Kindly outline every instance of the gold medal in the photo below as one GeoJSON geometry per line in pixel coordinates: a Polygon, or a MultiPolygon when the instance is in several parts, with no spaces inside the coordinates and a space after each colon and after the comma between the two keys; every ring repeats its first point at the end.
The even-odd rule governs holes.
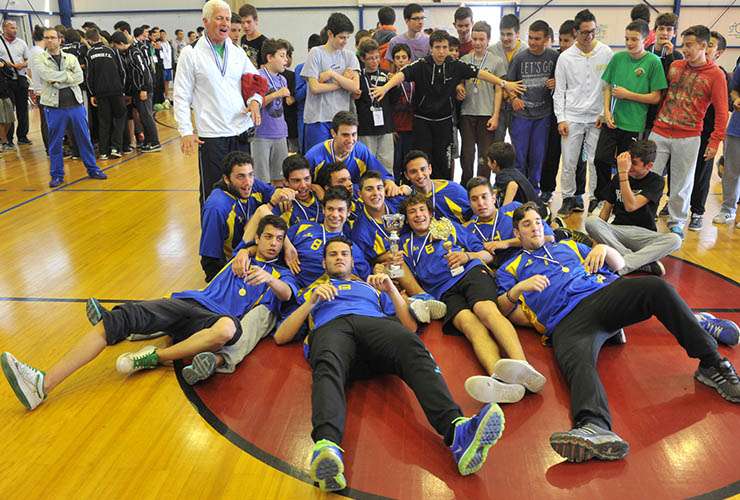
{"type": "Polygon", "coordinates": [[[562,268],[562,272],[567,273],[571,270],[566,266],[563,266],[562,268]]]}
{"type": "Polygon", "coordinates": [[[243,297],[244,296],[245,296],[247,292],[246,291],[244,288],[241,288],[238,293],[239,293],[239,295],[243,297]]]}

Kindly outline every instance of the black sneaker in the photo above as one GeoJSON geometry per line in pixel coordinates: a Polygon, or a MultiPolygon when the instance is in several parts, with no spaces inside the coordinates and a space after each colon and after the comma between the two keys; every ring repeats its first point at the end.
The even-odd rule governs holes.
{"type": "Polygon", "coordinates": [[[540,199],[542,203],[546,205],[549,204],[552,199],[554,193],[550,192],[543,191],[540,196],[540,199]]]}
{"type": "Polygon", "coordinates": [[[17,140],[19,145],[32,145],[32,141],[31,141],[27,138],[20,138],[17,140]]]}
{"type": "Polygon", "coordinates": [[[97,157],[101,160],[107,160],[111,157],[107,154],[102,154],[97,157]]]}
{"type": "Polygon", "coordinates": [[[591,214],[598,210],[601,204],[602,205],[600,201],[594,198],[589,201],[588,209],[588,213],[591,214]]]}
{"type": "Polygon", "coordinates": [[[122,156],[122,154],[116,149],[111,149],[110,153],[110,157],[113,158],[121,158],[122,156]]]}
{"type": "Polygon", "coordinates": [[[660,277],[664,276],[666,273],[664,265],[658,259],[656,261],[646,264],[633,271],[635,273],[641,273],[653,275],[660,277]]]}
{"type": "Polygon", "coordinates": [[[669,212],[668,203],[666,203],[663,207],[661,211],[659,212],[658,217],[664,218],[669,216],[669,212]]]}
{"type": "Polygon", "coordinates": [[[575,212],[584,212],[584,205],[583,198],[580,196],[576,196],[574,205],[573,210],[575,212]]]}
{"type": "Polygon", "coordinates": [[[152,144],[146,145],[142,147],[142,151],[146,153],[153,152],[157,152],[162,150],[161,144],[157,143],[158,144],[152,144]]]}
{"type": "Polygon", "coordinates": [[[740,381],[734,367],[727,358],[723,358],[716,366],[705,368],[700,365],[694,375],[697,380],[706,385],[715,389],[724,398],[733,403],[740,403],[740,381]]]}
{"type": "Polygon", "coordinates": [[[569,461],[578,463],[595,458],[602,460],[618,460],[624,458],[629,450],[629,444],[615,433],[600,427],[592,423],[588,423],[582,427],[578,427],[566,432],[558,432],[551,434],[550,443],[553,449],[561,456],[569,461]]]}
{"type": "Polygon", "coordinates": [[[575,202],[575,198],[569,197],[564,199],[562,204],[558,212],[558,215],[567,216],[571,214],[574,210],[575,202]]]}
{"type": "Polygon", "coordinates": [[[556,241],[560,241],[566,239],[571,239],[579,243],[581,243],[589,247],[593,247],[594,243],[592,239],[585,233],[565,227],[553,229],[554,236],[556,241]]]}
{"type": "Polygon", "coordinates": [[[134,152],[134,150],[132,147],[128,146],[124,147],[123,146],[122,153],[125,155],[130,154],[134,152]]]}

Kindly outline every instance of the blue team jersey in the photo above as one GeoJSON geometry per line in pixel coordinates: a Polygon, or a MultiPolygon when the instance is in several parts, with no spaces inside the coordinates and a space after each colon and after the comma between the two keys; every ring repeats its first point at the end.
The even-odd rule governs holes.
{"type": "Polygon", "coordinates": [[[461,224],[468,220],[472,215],[467,192],[463,186],[456,182],[447,180],[432,180],[433,184],[433,189],[425,196],[432,201],[435,218],[445,217],[454,222],[461,224]]]}
{"type": "MultiPolygon", "coordinates": [[[[390,234],[385,228],[382,222],[375,221],[368,213],[364,205],[358,205],[361,209],[352,226],[350,238],[362,251],[367,261],[371,263],[380,256],[389,251],[391,246],[390,239],[390,234]]],[[[403,197],[388,198],[385,203],[385,214],[397,213],[398,207],[403,197]]],[[[404,234],[407,230],[405,225],[399,233],[399,246],[404,234]]]]}
{"type": "Polygon", "coordinates": [[[315,195],[311,193],[311,198],[309,202],[305,203],[297,199],[293,200],[291,204],[291,208],[285,212],[281,212],[280,206],[276,206],[273,210],[273,213],[283,218],[290,227],[297,224],[314,222],[323,223],[324,219],[324,214],[322,204],[315,195]]]}
{"type": "Polygon", "coordinates": [[[583,265],[585,258],[592,249],[572,240],[563,240],[556,243],[547,243],[542,247],[531,252],[524,250],[501,266],[496,274],[499,295],[509,291],[516,283],[538,274],[546,275],[551,284],[542,292],[525,292],[520,299],[521,306],[533,326],[542,334],[549,336],[558,323],[584,299],[614,281],[619,277],[604,266],[597,274],[589,274],[583,265]]]}
{"type": "Polygon", "coordinates": [[[484,264],[478,259],[472,259],[464,265],[465,272],[453,277],[445,256],[448,252],[443,246],[444,242],[449,240],[452,244],[451,251],[461,251],[476,252],[484,250],[482,243],[461,226],[453,222],[453,233],[445,240],[432,240],[431,235],[418,236],[413,233],[407,234],[402,241],[402,249],[404,260],[425,291],[438,299],[450,288],[462,278],[471,268],[484,264]]]}
{"type": "Polygon", "coordinates": [[[396,312],[391,299],[386,293],[379,291],[364,281],[351,279],[347,280],[332,278],[325,274],[298,295],[298,300],[300,304],[310,300],[314,288],[319,285],[330,283],[336,287],[338,292],[334,300],[321,302],[314,307],[309,316],[309,329],[312,331],[319,328],[330,321],[339,317],[353,314],[378,318],[395,316],[396,312]]]}
{"type": "MultiPolygon", "coordinates": [[[[523,204],[515,201],[501,207],[496,211],[496,215],[493,220],[486,222],[479,222],[477,216],[473,216],[464,226],[471,234],[482,242],[501,241],[515,238],[513,227],[513,214],[515,209],[523,204]]],[[[503,262],[509,259],[518,253],[522,248],[515,247],[496,251],[496,262],[503,262]]],[[[543,220],[543,231],[545,235],[554,236],[553,229],[543,220]]]]}
{"type": "Polygon", "coordinates": [[[204,257],[231,259],[234,249],[242,239],[245,226],[257,207],[268,201],[274,192],[274,187],[255,178],[251,196],[245,200],[238,199],[228,192],[220,188],[214,188],[203,206],[201,222],[201,234],[199,254],[204,257]]]}
{"type": "MultiPolygon", "coordinates": [[[[358,141],[346,159],[342,160],[350,173],[353,184],[358,184],[361,176],[366,170],[374,170],[380,173],[384,180],[394,180],[381,163],[377,160],[363,143],[358,141]]],[[[337,161],[333,149],[333,140],[330,139],[314,146],[306,152],[305,156],[311,166],[311,171],[314,179],[317,178],[319,172],[324,165],[337,161]]]]}
{"type": "MultiPolygon", "coordinates": [[[[346,236],[345,231],[335,232],[327,232],[321,223],[307,223],[290,227],[286,235],[295,247],[299,255],[301,269],[297,279],[299,286],[304,288],[311,284],[325,273],[323,266],[323,249],[327,241],[336,236],[346,236]]],[[[369,276],[371,269],[358,245],[353,245],[352,252],[354,263],[354,272],[364,280],[369,276]]]]}
{"type": "MultiPolygon", "coordinates": [[[[170,297],[174,299],[193,299],[214,313],[228,315],[240,318],[247,312],[258,305],[265,305],[273,312],[278,314],[282,304],[275,295],[272,289],[266,284],[252,286],[245,283],[244,279],[237,276],[231,271],[231,262],[223,268],[205,288],[174,293],[170,297]]],[[[251,260],[251,265],[260,267],[288,285],[292,291],[293,297],[297,297],[298,287],[294,275],[285,267],[278,265],[275,260],[265,261],[255,257],[251,260]]]]}

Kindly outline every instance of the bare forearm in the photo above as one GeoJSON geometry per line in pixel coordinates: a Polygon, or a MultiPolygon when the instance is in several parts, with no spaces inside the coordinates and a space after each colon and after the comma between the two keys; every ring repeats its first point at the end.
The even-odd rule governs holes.
{"type": "Polygon", "coordinates": [[[285,344],[293,340],[310,313],[312,306],[310,302],[306,302],[288,316],[284,322],[280,326],[275,333],[274,338],[275,342],[279,345],[285,344]]]}
{"type": "Polygon", "coordinates": [[[493,255],[485,250],[475,252],[467,252],[468,257],[470,260],[474,259],[478,259],[487,264],[491,263],[493,260],[493,255]]]}
{"type": "Polygon", "coordinates": [[[625,265],[625,261],[621,254],[615,249],[606,245],[605,244],[607,253],[605,259],[606,264],[611,270],[616,271],[622,269],[625,265]]]}
{"type": "Polygon", "coordinates": [[[285,283],[275,278],[269,285],[278,299],[283,302],[290,300],[292,296],[292,289],[285,283]]]}
{"type": "Polygon", "coordinates": [[[410,312],[408,306],[396,288],[389,295],[396,311],[396,316],[404,327],[413,332],[417,330],[418,326],[410,312]]]}
{"type": "Polygon", "coordinates": [[[336,74],[334,79],[340,87],[349,92],[355,92],[360,89],[359,76],[355,74],[355,77],[349,78],[339,74],[336,74]]]}

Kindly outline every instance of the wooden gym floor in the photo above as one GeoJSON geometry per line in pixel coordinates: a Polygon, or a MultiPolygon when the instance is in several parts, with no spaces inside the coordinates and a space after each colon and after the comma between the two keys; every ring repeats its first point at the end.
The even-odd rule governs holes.
{"type": "MultiPolygon", "coordinates": [[[[171,367],[124,378],[114,371],[116,356],[141,346],[125,342],[107,349],[96,360],[66,381],[35,412],[25,412],[6,383],[0,380],[0,498],[175,498],[309,498],[325,496],[306,481],[310,446],[310,371],[297,345],[280,348],[266,340],[232,376],[217,376],[193,390],[182,387],[171,367]]],[[[530,331],[520,330],[523,342],[532,362],[549,377],[545,392],[504,408],[508,427],[480,474],[470,478],[457,478],[450,456],[426,422],[410,392],[391,378],[354,384],[349,393],[346,463],[351,496],[379,495],[403,498],[626,497],[674,498],[705,494],[718,497],[740,492],[738,429],[740,410],[691,378],[695,367],[656,320],[628,329],[628,345],[604,348],[599,365],[612,404],[616,430],[632,443],[632,453],[620,463],[563,464],[546,443],[549,433],[568,427],[567,395],[548,348],[541,347],[530,331]]],[[[197,161],[181,154],[171,111],[158,113],[163,151],[99,163],[109,176],[107,181],[88,180],[80,161],[67,161],[67,184],[55,190],[48,189],[48,166],[34,114],[30,137],[34,144],[2,156],[0,169],[0,348],[44,370],[88,329],[83,300],[93,295],[109,303],[161,297],[175,291],[203,286],[198,254],[197,161]]],[[[683,248],[667,261],[668,278],[695,308],[740,321],[738,230],[710,223],[719,206],[719,186],[714,178],[702,232],[688,233],[683,248]]],[[[480,370],[463,338],[443,337],[435,324],[422,335],[446,374],[452,393],[467,414],[480,407],[463,393],[462,381],[480,370]]],[[[723,348],[722,353],[740,365],[739,351],[723,348]]],[[[578,215],[567,222],[575,228],[583,223],[578,215]]]]}

